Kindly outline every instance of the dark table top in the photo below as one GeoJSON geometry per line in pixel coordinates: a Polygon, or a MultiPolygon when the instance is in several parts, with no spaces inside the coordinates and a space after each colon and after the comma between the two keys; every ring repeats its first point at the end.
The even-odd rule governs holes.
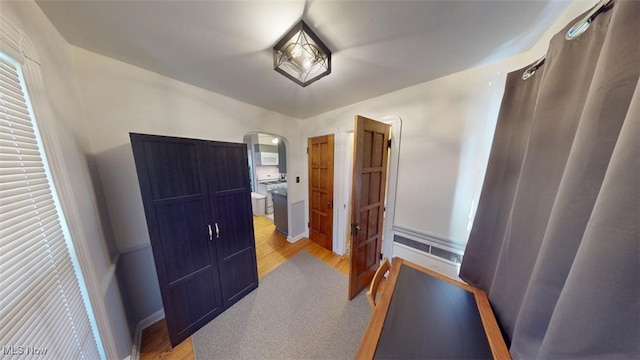
{"type": "Polygon", "coordinates": [[[400,258],[395,258],[381,294],[373,312],[356,357],[358,359],[497,359],[511,359],[511,357],[488,299],[484,291],[400,258]]]}
{"type": "Polygon", "coordinates": [[[375,355],[378,359],[493,359],[473,293],[407,266],[403,266],[400,271],[375,355]]]}

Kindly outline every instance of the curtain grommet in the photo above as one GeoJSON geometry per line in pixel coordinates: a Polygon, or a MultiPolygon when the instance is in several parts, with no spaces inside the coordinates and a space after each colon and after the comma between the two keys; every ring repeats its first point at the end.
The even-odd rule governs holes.
{"type": "Polygon", "coordinates": [[[528,68],[523,72],[522,77],[523,80],[526,80],[533,76],[540,67],[544,64],[546,57],[542,57],[534,63],[528,68]]]}
{"type": "Polygon", "coordinates": [[[527,69],[523,74],[522,77],[523,80],[527,80],[528,79],[535,74],[535,73],[537,69],[532,67],[532,68],[527,69]]]}
{"type": "Polygon", "coordinates": [[[565,40],[572,40],[578,37],[587,31],[590,26],[592,22],[600,13],[605,12],[610,9],[613,4],[613,0],[601,0],[583,19],[579,21],[568,30],[565,36],[565,40]]]}

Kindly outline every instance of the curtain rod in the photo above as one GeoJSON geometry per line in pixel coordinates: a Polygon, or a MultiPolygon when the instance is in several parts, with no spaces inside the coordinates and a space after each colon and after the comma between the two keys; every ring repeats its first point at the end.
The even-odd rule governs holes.
{"type": "MultiPolygon", "coordinates": [[[[591,23],[599,14],[607,11],[612,8],[614,4],[614,0],[600,0],[591,10],[587,15],[572,26],[567,32],[564,39],[569,40],[574,39],[581,35],[590,27],[591,23]]],[[[535,74],[538,68],[544,64],[546,56],[544,56],[539,59],[523,72],[522,79],[526,80],[535,74]]]]}

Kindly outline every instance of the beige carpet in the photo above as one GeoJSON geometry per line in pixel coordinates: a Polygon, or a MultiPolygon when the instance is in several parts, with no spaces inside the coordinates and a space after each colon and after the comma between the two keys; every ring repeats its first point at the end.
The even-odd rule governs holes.
{"type": "Polygon", "coordinates": [[[193,335],[193,346],[196,359],[353,359],[357,351],[371,314],[364,292],[351,301],[347,300],[348,278],[305,251],[303,251],[264,277],[260,282],[259,287],[193,335]]]}

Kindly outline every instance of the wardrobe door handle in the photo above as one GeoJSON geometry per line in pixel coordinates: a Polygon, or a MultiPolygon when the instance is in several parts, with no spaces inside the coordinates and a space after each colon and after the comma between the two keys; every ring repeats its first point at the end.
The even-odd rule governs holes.
{"type": "Polygon", "coordinates": [[[216,238],[220,238],[220,234],[218,225],[219,224],[215,223],[216,237],[216,238]]]}
{"type": "Polygon", "coordinates": [[[212,228],[210,224],[208,226],[209,240],[212,241],[213,241],[213,237],[212,228]]]}

